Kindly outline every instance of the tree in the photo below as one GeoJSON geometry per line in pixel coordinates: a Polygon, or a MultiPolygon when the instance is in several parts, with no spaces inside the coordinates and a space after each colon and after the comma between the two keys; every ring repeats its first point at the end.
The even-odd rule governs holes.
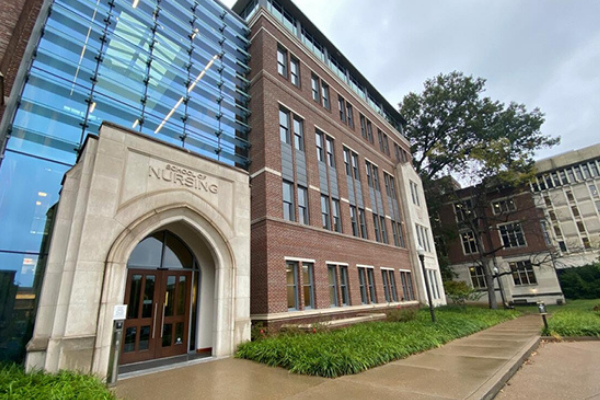
{"type": "Polygon", "coordinates": [[[479,262],[483,269],[488,290],[488,297],[491,308],[497,308],[494,290],[494,273],[491,264],[495,265],[495,254],[502,248],[484,250],[484,241],[491,236],[492,222],[488,213],[483,211],[489,204],[489,195],[503,188],[517,188],[526,183],[533,177],[533,157],[536,150],[557,144],[560,139],[543,135],[541,128],[544,121],[544,114],[537,108],[529,113],[524,105],[512,102],[508,105],[483,96],[485,89],[485,79],[475,78],[456,71],[448,74],[442,74],[426,81],[423,93],[408,93],[399,105],[401,113],[406,120],[405,134],[411,140],[414,166],[422,178],[427,198],[430,216],[434,219],[445,199],[453,195],[458,205],[474,211],[461,223],[472,231],[477,245],[479,262]],[[474,188],[468,205],[463,196],[458,195],[459,187],[446,175],[451,175],[474,188]]]}

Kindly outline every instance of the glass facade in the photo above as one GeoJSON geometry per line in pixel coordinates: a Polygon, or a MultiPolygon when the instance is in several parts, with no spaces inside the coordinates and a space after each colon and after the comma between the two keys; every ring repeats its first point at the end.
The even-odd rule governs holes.
{"type": "Polygon", "coordinates": [[[249,32],[244,22],[217,2],[209,0],[55,0],[51,6],[43,31],[32,60],[27,60],[29,71],[9,132],[10,136],[0,168],[0,327],[0,358],[17,360],[23,356],[23,349],[31,334],[35,305],[46,253],[47,236],[64,174],[74,164],[87,134],[97,133],[102,122],[106,120],[225,163],[245,168],[248,164],[247,85],[249,32]]]}

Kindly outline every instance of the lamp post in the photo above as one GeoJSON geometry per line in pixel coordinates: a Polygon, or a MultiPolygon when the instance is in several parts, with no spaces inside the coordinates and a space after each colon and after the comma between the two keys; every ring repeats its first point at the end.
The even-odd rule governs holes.
{"type": "Polygon", "coordinates": [[[417,249],[418,256],[420,260],[423,275],[426,288],[427,298],[428,300],[431,317],[433,323],[436,323],[436,318],[433,304],[431,294],[428,278],[426,271],[425,264],[425,254],[424,249],[419,245],[417,249]]]}

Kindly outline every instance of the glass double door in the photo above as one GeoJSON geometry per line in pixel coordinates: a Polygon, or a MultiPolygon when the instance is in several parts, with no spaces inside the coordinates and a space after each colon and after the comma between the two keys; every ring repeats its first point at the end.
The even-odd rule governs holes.
{"type": "Polygon", "coordinates": [[[186,354],[188,347],[190,311],[190,303],[192,271],[180,270],[160,270],[129,269],[128,273],[125,298],[127,306],[127,315],[124,326],[123,341],[120,364],[124,364],[186,354]]]}

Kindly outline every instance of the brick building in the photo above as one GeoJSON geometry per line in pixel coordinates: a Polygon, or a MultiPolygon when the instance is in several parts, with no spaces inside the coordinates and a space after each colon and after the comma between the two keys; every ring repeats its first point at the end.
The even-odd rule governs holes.
{"type": "MultiPolygon", "coordinates": [[[[448,191],[439,212],[439,229],[456,233],[453,239],[442,245],[446,252],[451,266],[459,279],[467,282],[473,287],[481,290],[480,302],[487,302],[484,268],[486,266],[493,275],[499,275],[494,281],[497,299],[500,305],[504,295],[507,303],[521,304],[542,301],[549,303],[563,302],[564,298],[556,275],[554,259],[555,255],[545,225],[544,212],[536,204],[528,187],[520,188],[485,188],[475,186],[448,191]]],[[[438,241],[443,239],[437,236],[438,241]]]]}
{"type": "Polygon", "coordinates": [[[369,311],[414,304],[413,300],[423,299],[422,281],[418,261],[414,255],[417,242],[426,249],[426,262],[433,284],[435,303],[445,303],[420,180],[410,165],[409,143],[402,133],[402,117],[291,1],[270,1],[240,1],[232,8],[246,19],[251,30],[250,94],[252,99],[250,169],[252,189],[252,320],[270,325],[350,317],[369,311]]]}
{"type": "Polygon", "coordinates": [[[113,314],[125,318],[120,362],[122,369],[162,359],[183,360],[205,355],[228,356],[249,336],[251,323],[274,325],[356,317],[427,302],[417,249],[422,248],[435,305],[446,304],[421,183],[411,164],[410,145],[402,133],[402,117],[290,0],[239,1],[231,11],[217,0],[136,0],[132,2],[68,0],[10,0],[0,3],[0,65],[4,95],[0,113],[0,272],[5,293],[0,315],[0,358],[26,361],[26,367],[55,371],[65,367],[107,376],[113,314]]]}

